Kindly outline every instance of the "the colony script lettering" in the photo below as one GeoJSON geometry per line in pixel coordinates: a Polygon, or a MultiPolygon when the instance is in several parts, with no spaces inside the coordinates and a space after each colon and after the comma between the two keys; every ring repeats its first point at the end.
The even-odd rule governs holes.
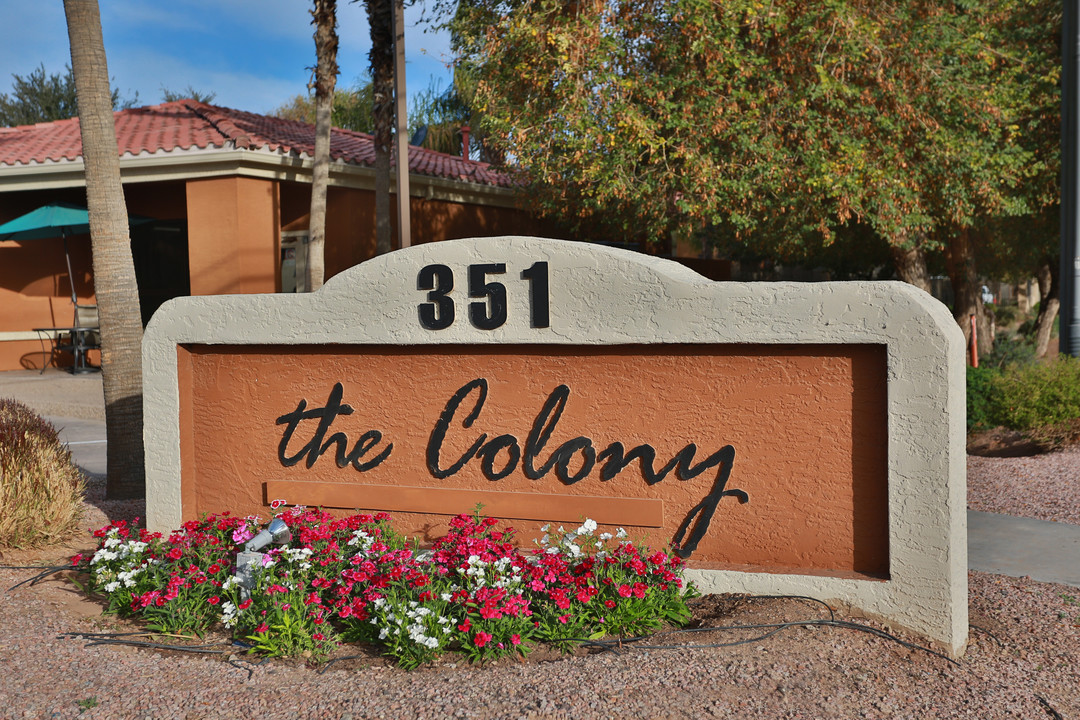
{"type": "MultiPolygon", "coordinates": [[[[597,469],[600,481],[611,481],[636,460],[646,484],[654,485],[673,473],[681,481],[688,481],[716,467],[712,487],[699,503],[690,510],[671,540],[682,557],[689,557],[705,534],[720,500],[728,495],[745,504],[749,499],[745,491],[727,488],[735,457],[735,449],[728,444],[695,464],[697,445],[689,443],[658,469],[655,448],[645,443],[627,449],[622,442],[613,442],[598,452],[590,438],[583,436],[572,437],[549,451],[548,447],[569,399],[570,388],[561,384],[551,391],[522,443],[518,437],[508,433],[489,438],[488,433],[479,433],[461,457],[445,458],[443,451],[448,434],[469,430],[480,416],[488,397],[488,381],[482,377],[465,384],[448,400],[431,433],[426,450],[426,465],[435,478],[450,478],[474,461],[487,479],[497,481],[520,469],[528,479],[538,480],[553,472],[564,485],[578,483],[597,469]]],[[[354,444],[341,430],[327,436],[336,418],[353,414],[353,407],[343,402],[343,385],[336,382],[324,407],[309,408],[306,400],[301,399],[295,410],[276,419],[277,424],[285,426],[278,449],[279,461],[288,468],[303,461],[308,469],[323,455],[332,449],[338,466],[364,472],[379,466],[390,457],[394,443],[384,441],[382,431],[367,429],[354,444]],[[317,421],[307,442],[290,455],[290,446],[299,427],[306,421],[317,421]]]]}

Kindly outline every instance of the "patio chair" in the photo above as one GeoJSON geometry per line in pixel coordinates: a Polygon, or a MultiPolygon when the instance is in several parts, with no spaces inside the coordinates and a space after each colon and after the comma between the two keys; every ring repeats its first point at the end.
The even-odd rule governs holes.
{"type": "Polygon", "coordinates": [[[89,365],[86,353],[90,350],[100,349],[101,345],[100,328],[97,305],[76,305],[74,310],[73,327],[67,334],[58,338],[56,349],[60,351],[70,352],[74,355],[75,361],[73,372],[85,372],[97,369],[93,366],[89,365]]]}

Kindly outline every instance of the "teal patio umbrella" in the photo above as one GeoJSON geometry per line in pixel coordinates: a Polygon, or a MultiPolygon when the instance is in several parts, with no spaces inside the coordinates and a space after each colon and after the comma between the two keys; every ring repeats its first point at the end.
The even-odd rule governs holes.
{"type": "MultiPolygon", "coordinates": [[[[47,204],[8,222],[0,225],[0,240],[8,240],[23,241],[61,237],[64,243],[65,257],[72,289],[72,303],[78,305],[74,284],[74,278],[67,241],[68,236],[86,234],[90,231],[88,212],[86,208],[75,204],[55,202],[47,204]]],[[[145,224],[153,219],[136,216],[129,216],[129,225],[145,224]]]]}

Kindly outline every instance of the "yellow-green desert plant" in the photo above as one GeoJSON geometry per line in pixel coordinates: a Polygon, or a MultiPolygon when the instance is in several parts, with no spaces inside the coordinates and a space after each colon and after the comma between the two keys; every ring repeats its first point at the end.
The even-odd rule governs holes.
{"type": "Polygon", "coordinates": [[[66,538],[74,532],[81,517],[84,488],[83,476],[71,460],[70,452],[60,441],[55,428],[25,405],[12,399],[0,398],[0,547],[21,548],[35,548],[66,538]]]}

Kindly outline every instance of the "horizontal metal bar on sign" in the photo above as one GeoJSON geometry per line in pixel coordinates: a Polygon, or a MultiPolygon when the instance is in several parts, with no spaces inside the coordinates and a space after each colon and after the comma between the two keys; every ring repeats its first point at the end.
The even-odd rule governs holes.
{"type": "Polygon", "coordinates": [[[376,511],[425,513],[451,515],[474,512],[478,503],[483,504],[482,513],[487,516],[509,519],[561,522],[580,522],[587,517],[601,524],[646,527],[663,527],[663,501],[658,499],[585,496],[420,487],[298,481],[266,481],[265,486],[267,502],[283,498],[288,504],[376,511]]]}

